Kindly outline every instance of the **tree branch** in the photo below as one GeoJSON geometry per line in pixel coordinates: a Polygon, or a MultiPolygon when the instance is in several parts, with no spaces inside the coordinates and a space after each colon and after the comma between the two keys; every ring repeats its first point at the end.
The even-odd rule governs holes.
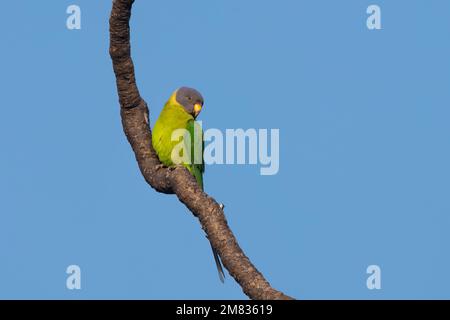
{"type": "Polygon", "coordinates": [[[129,23],[132,5],[135,0],[114,0],[110,20],[110,53],[116,78],[118,92],[121,109],[121,115],[124,132],[135,154],[141,172],[148,184],[160,193],[175,194],[178,198],[199,220],[202,227],[212,244],[219,254],[224,266],[230,274],[240,285],[246,295],[253,299],[293,299],[272,288],[262,275],[244,254],[228,225],[223,211],[217,202],[202,191],[191,174],[184,167],[167,168],[162,166],[152,146],[151,139],[151,131],[149,123],[149,113],[146,102],[141,98],[136,84],[133,64],[130,52],[130,32],[129,23]]]}

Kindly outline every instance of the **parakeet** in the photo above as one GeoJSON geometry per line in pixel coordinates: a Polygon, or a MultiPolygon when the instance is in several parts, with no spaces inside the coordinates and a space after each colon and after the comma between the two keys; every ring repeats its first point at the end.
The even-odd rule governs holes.
{"type": "MultiPolygon", "coordinates": [[[[174,156],[181,156],[182,161],[178,162],[187,168],[194,177],[203,191],[203,175],[204,171],[203,154],[203,133],[200,125],[195,120],[199,114],[203,106],[204,102],[202,95],[196,90],[188,87],[181,87],[173,93],[165,105],[154,125],[152,136],[152,145],[158,156],[161,163],[169,167],[176,164],[174,156]],[[179,138],[181,136],[176,132],[185,132],[186,134],[181,141],[179,138]],[[178,148],[180,145],[180,141],[183,143],[181,153],[178,148]]],[[[216,251],[211,243],[211,245],[220,280],[224,283],[224,272],[220,260],[216,251]]]]}

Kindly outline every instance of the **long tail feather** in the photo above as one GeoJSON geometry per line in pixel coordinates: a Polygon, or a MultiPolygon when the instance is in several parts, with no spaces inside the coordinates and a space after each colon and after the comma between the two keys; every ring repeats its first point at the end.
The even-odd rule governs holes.
{"type": "Polygon", "coordinates": [[[217,252],[214,248],[211,242],[210,243],[211,247],[216,265],[220,281],[223,283],[224,283],[225,275],[223,269],[222,264],[220,260],[219,256],[217,252]]]}

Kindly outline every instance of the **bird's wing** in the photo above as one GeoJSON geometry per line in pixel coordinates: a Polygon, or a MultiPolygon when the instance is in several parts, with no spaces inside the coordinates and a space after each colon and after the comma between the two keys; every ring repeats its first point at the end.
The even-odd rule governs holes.
{"type": "Polygon", "coordinates": [[[191,164],[187,166],[196,179],[199,184],[203,190],[203,175],[205,168],[203,158],[204,145],[203,136],[203,132],[201,127],[199,123],[193,120],[189,120],[187,124],[187,129],[190,134],[191,140],[191,144],[190,148],[191,152],[191,164]]]}

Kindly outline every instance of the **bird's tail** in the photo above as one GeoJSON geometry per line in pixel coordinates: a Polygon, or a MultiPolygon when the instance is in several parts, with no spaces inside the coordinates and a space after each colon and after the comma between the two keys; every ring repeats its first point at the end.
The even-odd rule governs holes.
{"type": "Polygon", "coordinates": [[[222,264],[220,260],[219,256],[217,252],[210,241],[210,243],[213,254],[217,269],[220,281],[223,283],[224,283],[225,275],[223,269],[222,264]]]}

